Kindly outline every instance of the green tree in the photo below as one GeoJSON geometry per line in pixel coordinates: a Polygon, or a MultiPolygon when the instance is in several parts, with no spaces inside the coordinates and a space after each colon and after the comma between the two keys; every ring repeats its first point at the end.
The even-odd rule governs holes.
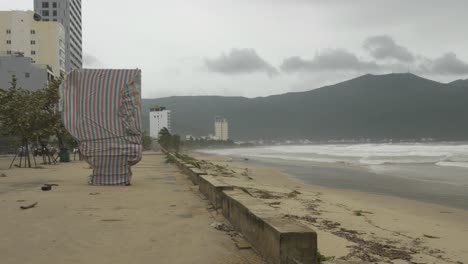
{"type": "Polygon", "coordinates": [[[59,99],[59,88],[62,78],[56,80],[52,80],[49,85],[41,89],[35,91],[31,91],[23,89],[17,85],[17,78],[13,76],[9,90],[0,90],[0,122],[2,127],[1,134],[5,136],[12,136],[17,137],[21,147],[25,150],[27,157],[28,167],[32,167],[29,157],[29,144],[37,140],[47,139],[52,135],[57,136],[61,149],[64,145],[62,138],[67,133],[61,122],[61,115],[57,108],[59,99]]]}
{"type": "Polygon", "coordinates": [[[152,141],[151,137],[147,134],[146,130],[143,134],[143,149],[146,150],[151,150],[152,148],[152,141]]]}
{"type": "Polygon", "coordinates": [[[162,148],[166,150],[167,151],[176,151],[176,152],[180,150],[180,146],[181,142],[180,137],[179,135],[172,135],[167,128],[164,128],[159,131],[158,138],[158,142],[162,148]]]}
{"type": "Polygon", "coordinates": [[[158,134],[158,142],[163,149],[168,150],[170,150],[169,149],[171,145],[171,138],[172,136],[168,129],[165,127],[161,129],[158,134]]]}
{"type": "Polygon", "coordinates": [[[181,144],[180,136],[178,135],[172,135],[171,139],[171,143],[170,146],[172,150],[178,152],[180,149],[180,142],[181,144]]]}

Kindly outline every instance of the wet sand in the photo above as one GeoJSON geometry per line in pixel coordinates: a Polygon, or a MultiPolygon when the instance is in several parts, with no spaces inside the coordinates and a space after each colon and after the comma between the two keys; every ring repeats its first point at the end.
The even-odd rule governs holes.
{"type": "MultiPolygon", "coordinates": [[[[205,160],[209,174],[217,176],[220,181],[246,189],[254,196],[274,208],[279,216],[303,223],[317,231],[319,248],[322,254],[349,261],[355,260],[383,263],[468,263],[468,249],[465,244],[468,236],[468,211],[462,209],[387,195],[351,190],[354,184],[350,177],[362,177],[359,182],[364,185],[371,175],[367,175],[361,167],[348,168],[344,165],[322,164],[326,167],[311,167],[300,172],[309,175],[313,173],[317,179],[322,180],[322,185],[305,183],[301,177],[285,175],[284,171],[290,172],[282,165],[277,167],[270,164],[234,159],[224,156],[219,156],[196,153],[190,153],[200,160],[205,160]],[[343,188],[335,188],[326,187],[326,177],[334,177],[337,182],[344,178],[349,180],[342,184],[343,188]],[[209,164],[224,166],[225,170],[209,164]]],[[[369,188],[378,183],[369,183],[369,188]]],[[[400,182],[391,183],[398,187],[400,182]]]]}
{"type": "Polygon", "coordinates": [[[325,187],[358,191],[410,199],[427,203],[431,203],[468,210],[468,174],[468,170],[464,169],[450,168],[439,168],[435,165],[421,164],[391,166],[387,169],[383,166],[378,166],[379,173],[373,172],[364,167],[343,164],[310,162],[256,159],[248,161],[251,163],[257,163],[266,166],[271,166],[288,175],[301,181],[308,184],[319,185],[325,187]],[[420,177],[414,177],[415,173],[414,171],[418,171],[420,177]]]}

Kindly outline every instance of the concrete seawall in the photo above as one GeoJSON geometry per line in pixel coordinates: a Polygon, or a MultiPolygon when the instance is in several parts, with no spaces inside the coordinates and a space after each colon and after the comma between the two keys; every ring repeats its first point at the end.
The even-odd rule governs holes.
{"type": "Polygon", "coordinates": [[[177,165],[188,177],[194,184],[199,186],[200,191],[212,204],[217,210],[221,211],[223,215],[232,225],[236,230],[243,234],[246,239],[263,257],[267,263],[278,264],[305,264],[316,263],[317,255],[317,236],[316,232],[301,224],[284,218],[278,217],[273,209],[247,193],[234,187],[221,182],[214,176],[208,175],[203,171],[190,164],[186,163],[170,153],[165,154],[170,155],[177,165]]]}

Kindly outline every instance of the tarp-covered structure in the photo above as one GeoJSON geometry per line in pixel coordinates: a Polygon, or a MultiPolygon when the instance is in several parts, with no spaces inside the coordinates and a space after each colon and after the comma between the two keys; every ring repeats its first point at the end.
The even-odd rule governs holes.
{"type": "Polygon", "coordinates": [[[86,161],[91,165],[93,170],[92,174],[88,179],[88,183],[94,185],[130,185],[132,173],[131,166],[139,162],[142,156],[142,145],[143,135],[141,123],[142,108],[141,101],[141,70],[80,69],[71,71],[65,78],[60,89],[61,99],[62,120],[65,127],[78,142],[81,153],[86,161]]]}

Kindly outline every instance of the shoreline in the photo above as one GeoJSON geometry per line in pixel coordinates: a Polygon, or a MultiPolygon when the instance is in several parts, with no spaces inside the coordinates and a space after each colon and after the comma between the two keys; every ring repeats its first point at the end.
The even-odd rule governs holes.
{"type": "MultiPolygon", "coordinates": [[[[262,166],[272,167],[291,178],[298,180],[304,184],[326,187],[333,189],[347,190],[394,197],[466,210],[468,210],[468,182],[466,176],[468,170],[459,168],[436,167],[426,164],[404,164],[396,166],[378,165],[362,165],[339,162],[334,163],[326,162],[258,158],[249,158],[246,162],[242,156],[219,155],[221,157],[226,157],[246,165],[253,163],[262,166]],[[452,175],[446,179],[444,174],[449,170],[452,175]],[[417,171],[417,177],[414,176],[417,171]],[[444,176],[435,176],[439,174],[444,176]]],[[[205,155],[218,155],[213,153],[201,153],[205,155]]]]}
{"type": "MultiPolygon", "coordinates": [[[[325,187],[306,183],[296,177],[287,175],[276,167],[251,161],[245,161],[220,155],[193,152],[189,154],[200,160],[204,160],[227,167],[232,171],[236,172],[234,177],[222,178],[231,184],[270,193],[259,197],[277,209],[279,214],[291,217],[316,230],[319,236],[319,249],[324,255],[347,260],[388,261],[394,258],[400,261],[394,263],[462,263],[468,261],[468,251],[463,247],[465,238],[468,234],[468,211],[451,207],[396,197],[350,190],[325,187]],[[380,256],[375,255],[372,247],[379,248],[376,245],[393,247],[393,251],[387,251],[380,256]],[[288,193],[292,191],[300,193],[296,199],[289,199],[280,193],[288,193]],[[248,171],[248,177],[237,176],[243,172],[248,171]],[[395,252],[393,256],[388,252],[395,252]],[[364,250],[358,250],[359,246],[364,250]],[[367,260],[366,255],[370,256],[367,260]]],[[[357,173],[363,168],[355,168],[357,173]]]]}

